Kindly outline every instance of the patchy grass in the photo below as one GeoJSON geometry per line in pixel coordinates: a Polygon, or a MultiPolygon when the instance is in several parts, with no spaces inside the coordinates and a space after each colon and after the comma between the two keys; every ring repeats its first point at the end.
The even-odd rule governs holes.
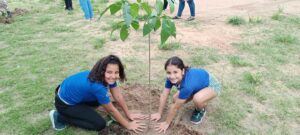
{"type": "Polygon", "coordinates": [[[300,89],[300,76],[288,76],[285,82],[287,87],[290,89],[297,91],[299,91],[300,89]]]}
{"type": "Polygon", "coordinates": [[[288,33],[275,33],[275,35],[273,37],[274,41],[278,43],[287,44],[291,44],[296,43],[297,38],[294,36],[288,33]]]}
{"type": "Polygon", "coordinates": [[[103,48],[103,47],[105,44],[106,43],[106,39],[102,38],[97,38],[99,39],[96,39],[94,44],[94,48],[97,49],[103,48]]]}
{"type": "Polygon", "coordinates": [[[203,66],[211,64],[216,63],[221,60],[221,56],[217,53],[215,52],[218,52],[214,49],[204,48],[196,48],[198,49],[193,49],[193,51],[191,51],[191,56],[190,60],[191,66],[196,67],[203,67],[203,66]]]}
{"type": "MultiPolygon", "coordinates": [[[[111,29],[117,27],[116,23],[121,17],[117,15],[112,17],[105,15],[100,22],[83,20],[83,14],[77,1],[73,1],[76,10],[67,13],[63,8],[65,2],[52,0],[38,1],[26,0],[21,2],[16,0],[11,0],[11,8],[20,7],[27,9],[29,13],[22,16],[17,16],[14,23],[6,25],[0,23],[0,134],[60,134],[64,135],[73,134],[95,135],[99,133],[85,130],[70,126],[62,132],[55,132],[52,128],[47,114],[53,107],[53,95],[54,89],[64,78],[73,73],[91,68],[99,58],[108,54],[118,54],[125,65],[128,83],[148,84],[148,56],[147,39],[140,36],[133,37],[125,42],[118,40],[118,34],[117,30],[109,40],[111,29]]],[[[152,46],[151,64],[151,83],[154,87],[158,87],[162,90],[164,85],[165,73],[163,66],[166,59],[175,55],[182,57],[189,66],[206,68],[220,78],[222,85],[221,97],[211,102],[215,106],[210,106],[214,111],[210,112],[205,122],[213,132],[212,134],[264,134],[268,135],[279,134],[297,134],[299,122],[299,95],[300,83],[298,68],[286,68],[286,65],[300,66],[299,42],[300,32],[300,20],[299,16],[278,12],[274,18],[252,17],[248,20],[249,24],[260,24],[258,25],[246,25],[247,29],[243,32],[242,39],[232,45],[238,50],[235,54],[223,54],[217,49],[205,48],[200,45],[181,45],[178,40],[159,48],[161,46],[152,46]],[[255,130],[247,125],[252,125],[258,126],[255,130]],[[292,69],[296,71],[286,71],[292,69]]],[[[108,0],[97,0],[93,2],[96,15],[98,8],[101,12],[108,0]]],[[[183,20],[182,26],[192,24],[189,28],[197,28],[198,21],[188,23],[183,20]]],[[[241,17],[232,18],[232,25],[236,24],[241,25],[241,17]]],[[[151,44],[158,45],[160,41],[154,38],[151,44]]],[[[173,89],[172,95],[177,91],[173,89]]],[[[205,29],[205,24],[201,28],[205,29]]]]}
{"type": "Polygon", "coordinates": [[[252,85],[259,85],[261,81],[260,78],[260,76],[258,75],[254,75],[248,72],[247,72],[243,74],[243,81],[244,81],[249,84],[252,85]]]}
{"type": "Polygon", "coordinates": [[[242,59],[238,56],[233,56],[229,57],[229,59],[230,63],[234,66],[240,67],[251,66],[251,64],[246,62],[246,61],[242,59]]]}
{"type": "Polygon", "coordinates": [[[283,14],[283,8],[278,8],[278,11],[271,16],[272,19],[277,21],[281,21],[285,19],[285,16],[283,14]]]}
{"type": "Polygon", "coordinates": [[[120,38],[114,35],[113,33],[110,37],[110,40],[112,41],[116,41],[120,38]]]}
{"type": "Polygon", "coordinates": [[[157,47],[159,47],[159,49],[164,50],[175,50],[180,48],[181,47],[181,43],[179,42],[166,42],[168,43],[161,44],[157,47]]]}
{"type": "MultiPolygon", "coordinates": [[[[298,20],[299,17],[295,16],[287,16],[279,22],[273,22],[269,20],[259,26],[258,25],[250,26],[246,35],[246,39],[251,39],[251,41],[234,44],[237,47],[243,52],[243,56],[248,55],[250,59],[255,59],[253,66],[247,71],[239,74],[241,78],[239,85],[237,88],[246,93],[249,97],[255,98],[259,104],[261,104],[268,108],[268,113],[261,112],[260,115],[255,116],[257,121],[263,123],[273,123],[268,125],[271,127],[265,127],[267,130],[266,134],[295,134],[297,130],[288,128],[289,118],[293,118],[297,117],[296,112],[297,114],[297,99],[300,96],[293,95],[297,92],[299,79],[298,76],[292,76],[286,72],[280,70],[286,70],[279,67],[286,64],[294,64],[299,65],[299,59],[300,57],[296,50],[300,50],[299,43],[299,32],[295,30],[295,27],[299,27],[298,20]],[[276,95],[277,92],[281,92],[281,96],[276,95]],[[274,124],[281,120],[281,124],[274,124]],[[274,114],[273,116],[268,114],[274,114]],[[261,72],[254,72],[259,71],[261,72]]],[[[234,58],[229,63],[238,63],[238,58],[234,58]]],[[[254,110],[259,112],[258,110],[254,110]]]]}
{"type": "Polygon", "coordinates": [[[254,16],[249,16],[248,21],[250,24],[262,24],[263,22],[263,21],[262,17],[254,16]]]}
{"type": "Polygon", "coordinates": [[[227,21],[227,23],[232,25],[235,26],[239,26],[245,24],[246,22],[244,18],[239,16],[231,16],[233,17],[229,17],[227,21]]]}

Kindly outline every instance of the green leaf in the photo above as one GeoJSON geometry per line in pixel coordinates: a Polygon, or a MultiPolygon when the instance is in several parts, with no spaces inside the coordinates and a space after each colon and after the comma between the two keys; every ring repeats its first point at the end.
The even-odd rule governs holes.
{"type": "Polygon", "coordinates": [[[138,3],[141,3],[141,0],[137,0],[138,3]]]}
{"type": "Polygon", "coordinates": [[[150,15],[152,11],[151,8],[148,3],[144,2],[142,3],[141,4],[142,8],[145,10],[148,15],[150,15]]]}
{"type": "Polygon", "coordinates": [[[134,3],[130,5],[130,12],[132,17],[135,18],[138,16],[139,9],[139,5],[136,3],[134,3]]]}
{"type": "Polygon", "coordinates": [[[125,2],[123,5],[123,17],[126,25],[129,27],[132,21],[132,18],[130,14],[130,7],[128,3],[129,2],[125,2]]]}
{"type": "Polygon", "coordinates": [[[124,21],[121,21],[117,23],[112,25],[112,30],[110,35],[111,37],[114,31],[121,28],[122,26],[123,24],[124,26],[124,21]]]}
{"type": "Polygon", "coordinates": [[[122,3],[121,2],[117,2],[109,6],[110,7],[110,11],[112,15],[113,15],[121,9],[122,5],[122,3]]]}
{"type": "Polygon", "coordinates": [[[151,32],[153,27],[152,26],[150,23],[145,23],[143,29],[143,36],[144,36],[150,33],[151,32]]]}
{"type": "Polygon", "coordinates": [[[174,36],[172,37],[176,37],[176,28],[174,22],[169,18],[164,18],[163,20],[165,21],[165,25],[163,25],[164,29],[169,33],[167,34],[174,36]]]}
{"type": "Polygon", "coordinates": [[[159,16],[160,15],[161,15],[163,7],[163,4],[161,0],[156,0],[155,7],[155,9],[159,16]]]}
{"type": "MultiPolygon", "coordinates": [[[[170,28],[174,26],[170,26],[173,25],[170,20],[171,19],[165,18],[163,18],[163,20],[161,32],[161,44],[164,44],[170,36],[174,33],[174,29],[170,28]]],[[[176,36],[176,31],[175,34],[176,36]]]]}
{"type": "Polygon", "coordinates": [[[174,0],[167,0],[170,8],[171,13],[175,12],[174,11],[174,6],[175,8],[174,4],[174,0]]]}
{"type": "Polygon", "coordinates": [[[127,38],[129,34],[128,28],[126,24],[122,26],[120,33],[120,37],[122,41],[125,41],[127,38]]]}
{"type": "Polygon", "coordinates": [[[106,13],[109,8],[110,10],[110,5],[108,8],[107,6],[104,10],[104,11],[101,12],[99,17],[98,20],[100,20],[102,16],[106,13]]]}
{"type": "Polygon", "coordinates": [[[161,26],[161,19],[160,21],[159,16],[156,20],[156,22],[154,26],[154,31],[158,30],[161,26]]]}
{"type": "Polygon", "coordinates": [[[131,26],[136,30],[140,29],[139,28],[139,22],[135,20],[133,22],[132,20],[131,26]]]}
{"type": "Polygon", "coordinates": [[[171,35],[176,38],[176,27],[173,21],[169,20],[169,22],[170,30],[169,30],[171,35]]]}
{"type": "Polygon", "coordinates": [[[160,36],[161,36],[161,44],[164,44],[166,42],[170,35],[169,35],[167,31],[162,29],[160,36]]]}
{"type": "Polygon", "coordinates": [[[153,18],[153,17],[157,17],[158,15],[157,11],[155,10],[153,10],[150,17],[153,18]]]}

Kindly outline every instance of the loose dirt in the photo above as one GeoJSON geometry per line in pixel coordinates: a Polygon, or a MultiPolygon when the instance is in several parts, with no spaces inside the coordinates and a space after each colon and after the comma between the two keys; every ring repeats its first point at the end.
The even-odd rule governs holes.
{"type": "MultiPolygon", "coordinates": [[[[132,84],[121,87],[123,95],[128,105],[129,109],[135,112],[139,112],[148,115],[154,113],[158,110],[159,102],[159,97],[161,90],[150,88],[150,89],[145,86],[136,84],[132,84]]],[[[197,125],[193,125],[189,120],[190,117],[194,108],[192,103],[186,103],[180,110],[167,131],[165,135],[198,135],[207,134],[213,132],[212,128],[209,121],[208,123],[206,118],[204,119],[203,124],[197,125]]],[[[103,134],[114,135],[112,134],[121,135],[130,135],[135,133],[126,129],[118,124],[113,124],[108,127],[99,133],[99,135],[105,135],[103,134]]],[[[158,135],[158,133],[154,130],[154,126],[158,123],[147,120],[142,121],[149,126],[143,132],[138,134],[149,135],[158,135]]],[[[168,109],[169,109],[167,104],[160,122],[165,121],[166,117],[168,109]]],[[[214,111],[213,107],[208,108],[208,112],[214,111]]],[[[120,108],[115,102],[115,106],[120,110],[120,108]]],[[[207,116],[209,117],[209,113],[207,116]]]]}
{"type": "Polygon", "coordinates": [[[19,8],[15,8],[13,12],[12,10],[12,17],[0,16],[0,23],[6,24],[10,24],[14,22],[14,17],[17,16],[21,16],[29,12],[28,10],[19,8]]]}

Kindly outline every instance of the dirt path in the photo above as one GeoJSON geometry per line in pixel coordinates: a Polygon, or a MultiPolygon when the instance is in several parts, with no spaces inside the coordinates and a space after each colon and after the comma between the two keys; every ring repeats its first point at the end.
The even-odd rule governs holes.
{"type": "MultiPolygon", "coordinates": [[[[186,4],[182,17],[183,19],[176,21],[177,29],[177,40],[190,45],[195,46],[201,46],[214,48],[219,49],[224,53],[233,53],[237,50],[231,46],[231,43],[240,39],[240,35],[243,29],[239,27],[233,27],[227,24],[226,23],[226,19],[231,16],[243,16],[246,20],[250,16],[270,16],[277,11],[279,7],[285,10],[290,13],[299,13],[300,3],[296,0],[276,0],[278,1],[270,0],[210,0],[195,0],[196,11],[196,18],[195,23],[184,22],[184,19],[190,16],[188,4],[186,4]]],[[[178,2],[175,4],[176,8],[174,14],[166,13],[171,16],[176,16],[178,6],[178,2]]]]}

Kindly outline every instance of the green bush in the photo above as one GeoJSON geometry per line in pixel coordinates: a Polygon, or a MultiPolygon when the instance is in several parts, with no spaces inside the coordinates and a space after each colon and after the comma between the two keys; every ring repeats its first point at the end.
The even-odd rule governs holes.
{"type": "Polygon", "coordinates": [[[160,50],[175,50],[180,48],[181,46],[180,42],[172,42],[168,43],[160,44],[159,47],[160,50]]]}
{"type": "Polygon", "coordinates": [[[106,42],[107,41],[103,38],[98,38],[100,39],[95,40],[94,48],[97,49],[99,49],[103,47],[106,42]]]}
{"type": "Polygon", "coordinates": [[[239,16],[232,16],[234,17],[230,17],[228,20],[228,24],[235,25],[233,26],[238,26],[246,23],[245,19],[239,16]]]}
{"type": "Polygon", "coordinates": [[[229,60],[232,65],[235,66],[243,67],[244,66],[248,66],[252,65],[242,60],[240,57],[236,56],[232,56],[228,58],[230,59],[229,60]]]}
{"type": "Polygon", "coordinates": [[[280,33],[278,33],[273,36],[275,42],[280,43],[287,44],[291,44],[295,43],[297,39],[295,38],[297,37],[295,37],[290,34],[280,33]]]}

